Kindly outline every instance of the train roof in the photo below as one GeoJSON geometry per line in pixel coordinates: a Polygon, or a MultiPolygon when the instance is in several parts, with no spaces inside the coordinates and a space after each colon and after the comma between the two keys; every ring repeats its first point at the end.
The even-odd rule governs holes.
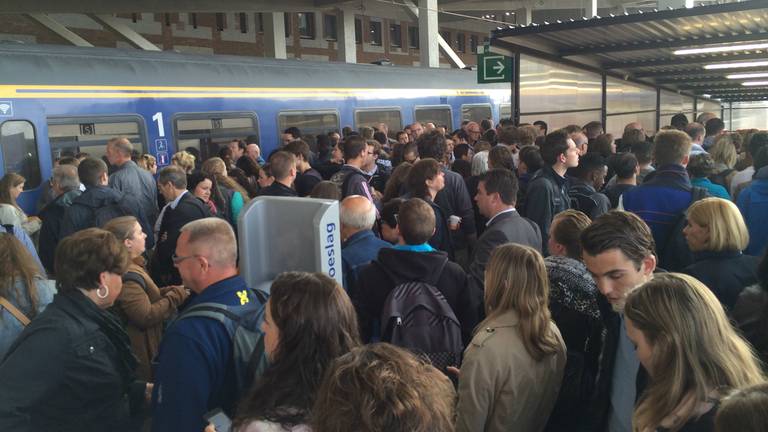
{"type": "MultiPolygon", "coordinates": [[[[270,87],[380,88],[477,88],[476,72],[465,70],[437,69],[297,60],[285,60],[255,57],[183,54],[169,51],[153,52],[130,49],[102,48],[86,48],[51,45],[0,44],[0,84],[32,85],[39,84],[78,85],[117,85],[198,86],[270,87]]],[[[481,88],[509,88],[509,84],[490,84],[481,88]]]]}

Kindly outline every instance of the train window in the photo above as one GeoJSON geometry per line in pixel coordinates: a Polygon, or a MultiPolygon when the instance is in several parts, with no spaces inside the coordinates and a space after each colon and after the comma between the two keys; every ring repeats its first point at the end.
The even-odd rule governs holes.
{"type": "Polygon", "coordinates": [[[314,146],[316,140],[315,136],[319,134],[325,134],[331,131],[339,131],[339,115],[337,111],[324,110],[322,111],[283,111],[278,114],[278,136],[281,136],[283,131],[289,127],[297,127],[302,133],[302,137],[310,146],[314,146]]]}
{"type": "Polygon", "coordinates": [[[41,182],[41,176],[35,129],[30,121],[20,120],[5,121],[0,128],[0,147],[2,154],[4,173],[14,172],[22,176],[26,179],[24,189],[27,190],[37,187],[41,182]]]}
{"type": "Polygon", "coordinates": [[[511,110],[511,104],[502,104],[499,106],[500,114],[500,118],[502,119],[506,119],[511,118],[512,115],[511,110]]]}
{"type": "Polygon", "coordinates": [[[394,107],[392,108],[369,108],[359,109],[355,111],[355,125],[359,128],[364,126],[373,127],[377,127],[379,123],[385,123],[389,130],[390,137],[394,138],[395,134],[402,129],[402,115],[399,108],[394,107]]]}
{"type": "Polygon", "coordinates": [[[479,122],[485,119],[492,119],[492,112],[490,104],[465,104],[461,106],[462,121],[470,121],[479,122]]]}
{"type": "Polygon", "coordinates": [[[447,130],[452,130],[452,115],[450,106],[446,105],[442,105],[438,106],[419,106],[415,107],[414,114],[415,120],[422,123],[433,123],[437,126],[447,126],[447,130]]]}
{"type": "Polygon", "coordinates": [[[106,142],[116,137],[126,137],[135,147],[135,151],[146,152],[146,134],[143,119],[139,116],[105,116],[103,117],[48,117],[48,134],[51,151],[52,161],[64,156],[73,156],[80,152],[87,152],[91,157],[100,158],[106,155],[106,142]]]}
{"type": "Polygon", "coordinates": [[[211,112],[209,113],[179,113],[173,117],[174,133],[177,151],[192,147],[199,152],[201,161],[218,155],[219,150],[235,139],[244,139],[254,136],[257,143],[259,134],[258,119],[254,112],[211,112]]]}

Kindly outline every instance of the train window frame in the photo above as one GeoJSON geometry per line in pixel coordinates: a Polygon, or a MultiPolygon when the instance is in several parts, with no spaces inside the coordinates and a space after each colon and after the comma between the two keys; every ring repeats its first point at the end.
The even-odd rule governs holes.
{"type": "Polygon", "coordinates": [[[25,177],[24,191],[32,190],[38,188],[42,182],[42,171],[39,147],[38,132],[34,122],[28,119],[19,119],[15,118],[0,122],[0,162],[2,163],[3,173],[16,172],[25,177]],[[36,163],[34,165],[35,172],[30,175],[20,171],[10,171],[7,164],[6,149],[3,143],[3,130],[8,123],[26,123],[31,127],[33,138],[34,159],[36,163]]]}
{"type": "Polygon", "coordinates": [[[447,125],[449,130],[453,130],[453,109],[451,105],[445,104],[436,104],[432,105],[418,105],[414,106],[413,111],[413,118],[414,122],[420,122],[425,123],[418,119],[417,116],[419,110],[440,109],[447,109],[449,112],[449,116],[450,124],[447,125]]]}
{"type": "MultiPolygon", "coordinates": [[[[261,143],[261,126],[258,114],[254,111],[206,111],[204,112],[180,112],[174,113],[171,117],[171,128],[176,152],[183,150],[179,144],[181,139],[223,138],[229,139],[230,135],[226,134],[214,135],[198,134],[181,137],[179,133],[178,124],[178,120],[207,120],[231,118],[252,118],[256,133],[247,136],[256,135],[259,146],[261,143]]],[[[202,155],[202,149],[196,149],[201,152],[201,156],[206,156],[203,160],[211,157],[218,156],[218,154],[209,155],[209,154],[202,155]]]]}
{"type": "MultiPolygon", "coordinates": [[[[109,123],[135,123],[137,126],[137,132],[139,136],[141,148],[134,150],[139,150],[143,153],[148,153],[149,145],[149,135],[144,117],[138,114],[130,113],[106,115],[89,115],[67,116],[54,116],[46,117],[46,122],[49,129],[48,135],[49,145],[52,160],[54,160],[53,154],[54,150],[50,135],[50,125],[71,125],[109,123]]],[[[104,146],[107,146],[105,141],[104,146]]]]}
{"type": "Polygon", "coordinates": [[[382,107],[371,107],[355,108],[353,112],[354,121],[355,127],[359,129],[362,126],[367,126],[367,124],[361,125],[359,119],[358,114],[362,112],[398,112],[400,119],[400,126],[395,130],[388,124],[389,129],[390,137],[394,137],[393,134],[395,134],[399,131],[403,130],[403,126],[404,124],[402,108],[398,106],[384,106],[382,107]]]}
{"type": "MultiPolygon", "coordinates": [[[[329,109],[319,109],[303,110],[299,109],[283,110],[279,111],[276,118],[278,142],[282,141],[283,132],[286,128],[281,127],[281,117],[284,115],[320,115],[333,114],[336,118],[336,122],[334,131],[339,132],[341,131],[341,117],[339,109],[327,108],[329,109]]],[[[310,146],[314,145],[314,135],[308,135],[302,130],[302,138],[310,144],[310,146]]]]}
{"type": "Polygon", "coordinates": [[[478,120],[468,119],[464,117],[464,112],[465,108],[487,108],[490,114],[490,118],[493,123],[493,111],[491,103],[470,103],[468,104],[463,104],[460,106],[461,112],[461,121],[463,122],[466,120],[479,122],[478,120]]]}

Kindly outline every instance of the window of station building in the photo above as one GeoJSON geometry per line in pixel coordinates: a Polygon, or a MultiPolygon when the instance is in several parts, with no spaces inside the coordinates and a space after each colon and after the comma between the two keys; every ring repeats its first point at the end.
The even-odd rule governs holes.
{"type": "Polygon", "coordinates": [[[334,41],[338,40],[337,25],[337,16],[332,14],[324,14],[324,29],[323,36],[325,40],[334,41]]]}
{"type": "Polygon", "coordinates": [[[432,122],[437,126],[446,126],[446,130],[452,130],[452,115],[450,106],[446,105],[440,105],[438,106],[417,106],[414,110],[414,116],[415,120],[424,124],[432,122]]]}
{"type": "Polygon", "coordinates": [[[298,22],[298,26],[300,37],[304,39],[315,39],[315,14],[311,12],[305,12],[297,14],[298,22]]]}
{"type": "Polygon", "coordinates": [[[199,153],[201,161],[218,155],[219,150],[235,139],[244,139],[250,136],[258,137],[259,133],[258,119],[256,114],[252,112],[212,112],[208,113],[181,113],[173,116],[174,137],[176,144],[176,151],[185,150],[192,147],[199,153]]]}
{"type": "Polygon", "coordinates": [[[260,34],[264,32],[264,14],[262,13],[258,13],[256,14],[257,26],[257,30],[260,34]]]}
{"type": "Polygon", "coordinates": [[[478,36],[473,34],[469,36],[470,50],[471,53],[477,53],[478,47],[478,36]]]}
{"type": "Polygon", "coordinates": [[[408,26],[408,47],[414,49],[419,49],[419,34],[418,27],[414,26],[408,26]]]}
{"type": "Polygon", "coordinates": [[[4,173],[17,173],[25,178],[24,191],[38,187],[41,182],[41,175],[35,130],[31,122],[24,120],[11,120],[3,123],[0,127],[0,148],[2,155],[4,173]]]}
{"type": "Polygon", "coordinates": [[[355,43],[358,44],[362,44],[363,37],[362,32],[362,23],[360,19],[355,19],[355,43]]]}
{"type": "Polygon", "coordinates": [[[146,130],[143,118],[137,115],[128,115],[126,116],[93,116],[71,117],[51,117],[47,119],[48,127],[48,137],[50,145],[52,160],[67,156],[74,156],[78,153],[84,152],[95,158],[101,158],[106,155],[106,144],[110,139],[118,137],[125,137],[133,144],[134,150],[140,153],[146,152],[146,130]]]}
{"type": "Polygon", "coordinates": [[[390,24],[390,43],[391,47],[398,48],[402,47],[402,28],[400,24],[390,24]]]}
{"type": "Polygon", "coordinates": [[[287,38],[291,36],[291,24],[292,22],[291,17],[289,13],[284,13],[284,17],[285,37],[287,38]]]}
{"type": "Polygon", "coordinates": [[[281,111],[278,115],[278,136],[289,127],[298,127],[302,133],[302,139],[306,141],[310,146],[314,146],[316,141],[316,135],[340,130],[339,125],[339,115],[337,111],[333,110],[313,110],[309,111],[281,111]]]}
{"type": "Polygon", "coordinates": [[[357,128],[365,126],[370,127],[376,127],[381,123],[387,124],[390,138],[394,138],[396,133],[402,129],[402,115],[399,107],[388,107],[386,108],[364,108],[355,110],[355,124],[357,128]]]}
{"type": "Polygon", "coordinates": [[[377,21],[369,21],[370,35],[370,43],[373,45],[382,46],[382,23],[377,21]]]}
{"type": "Polygon", "coordinates": [[[463,104],[461,108],[462,121],[470,121],[479,122],[485,119],[492,119],[492,112],[490,104],[463,104]]]}
{"type": "Polygon", "coordinates": [[[456,51],[460,53],[464,53],[466,50],[466,37],[464,33],[457,33],[456,41],[455,48],[456,46],[456,51]]]}

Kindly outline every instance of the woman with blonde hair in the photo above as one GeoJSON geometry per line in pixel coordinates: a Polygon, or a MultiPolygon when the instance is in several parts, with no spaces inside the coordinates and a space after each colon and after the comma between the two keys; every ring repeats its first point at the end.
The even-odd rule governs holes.
{"type": "Polygon", "coordinates": [[[736,133],[726,133],[718,136],[715,141],[709,152],[715,164],[715,173],[709,176],[709,180],[716,184],[728,189],[732,179],[736,173],[735,166],[738,159],[738,153],[737,146],[740,147],[741,143],[741,136],[736,133]]]}
{"type": "Polygon", "coordinates": [[[39,218],[34,216],[28,217],[18,204],[17,199],[23,191],[26,180],[23,176],[15,173],[7,173],[0,180],[0,223],[6,225],[13,225],[21,227],[29,236],[34,238],[42,226],[42,222],[39,218]]]}
{"type": "Polygon", "coordinates": [[[695,202],[688,208],[687,225],[682,232],[694,257],[694,262],[682,271],[696,278],[705,284],[716,296],[727,310],[732,310],[740,293],[746,287],[757,283],[757,269],[759,258],[741,253],[749,243],[749,234],[744,220],[738,208],[733,202],[720,198],[706,198],[695,202]]]}
{"type": "Polygon", "coordinates": [[[201,172],[207,175],[213,176],[216,180],[217,186],[212,196],[215,204],[226,220],[234,227],[236,227],[239,214],[244,204],[250,200],[247,191],[238,183],[227,175],[227,170],[226,163],[220,158],[214,157],[205,161],[201,167],[201,172]]]}
{"type": "Polygon", "coordinates": [[[53,282],[46,279],[38,263],[22,243],[12,234],[8,234],[0,227],[0,360],[4,357],[5,353],[30,320],[42,311],[52,301],[55,290],[53,282]]]}
{"type": "Polygon", "coordinates": [[[132,216],[125,216],[112,219],[103,228],[110,232],[127,247],[131,261],[127,270],[123,277],[123,287],[115,303],[115,310],[123,321],[134,352],[138,359],[137,374],[141,380],[152,381],[151,362],[157,354],[165,320],[169,319],[176,311],[177,307],[187,299],[189,292],[182,286],[171,286],[158,288],[146,271],[144,257],[146,236],[136,218],[132,216]]]}
{"type": "Polygon", "coordinates": [[[638,359],[650,376],[649,382],[633,413],[632,423],[634,432],[669,431],[712,431],[714,416],[721,397],[729,390],[757,384],[764,380],[756,358],[749,346],[732,327],[719,301],[705,285],[691,276],[677,273],[663,273],[628,294],[625,310],[628,336],[635,346],[638,359]]]}
{"type": "Polygon", "coordinates": [[[516,431],[537,432],[543,430],[555,404],[562,380],[566,358],[566,348],[558,329],[551,319],[548,304],[549,287],[546,268],[542,256],[533,248],[510,243],[497,247],[492,254],[485,272],[485,307],[487,318],[478,326],[472,341],[465,352],[459,380],[459,392],[457,431],[516,431]]]}
{"type": "Polygon", "coordinates": [[[158,170],[156,159],[153,155],[149,154],[143,154],[136,162],[139,167],[149,172],[154,175],[157,174],[157,168],[158,170]]]}
{"type": "Polygon", "coordinates": [[[195,168],[195,156],[190,153],[186,151],[179,151],[172,156],[171,163],[180,167],[184,170],[187,175],[191,174],[195,168]]]}

